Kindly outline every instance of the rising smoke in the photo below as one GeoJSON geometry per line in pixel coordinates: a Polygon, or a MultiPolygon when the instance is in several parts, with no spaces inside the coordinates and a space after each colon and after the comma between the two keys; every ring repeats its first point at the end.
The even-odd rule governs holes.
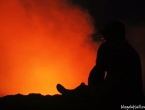
{"type": "Polygon", "coordinates": [[[94,45],[91,41],[91,37],[89,37],[94,31],[90,15],[85,11],[80,8],[69,3],[65,0],[0,0],[0,50],[1,54],[0,55],[0,95],[15,94],[19,93],[24,94],[32,93],[51,94],[56,94],[57,92],[55,87],[57,83],[61,83],[68,88],[74,88],[82,82],[87,83],[87,79],[89,72],[95,63],[96,53],[96,49],[94,49],[94,45]]]}

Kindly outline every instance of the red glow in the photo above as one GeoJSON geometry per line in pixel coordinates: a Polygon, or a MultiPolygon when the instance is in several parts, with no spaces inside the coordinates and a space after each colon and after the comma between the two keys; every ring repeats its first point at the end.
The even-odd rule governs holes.
{"type": "Polygon", "coordinates": [[[93,26],[91,25],[90,16],[77,7],[75,7],[67,3],[66,0],[22,0],[5,0],[1,0],[0,3],[0,53],[1,51],[0,58],[0,95],[15,94],[19,93],[24,94],[33,93],[50,94],[54,94],[58,93],[55,88],[57,83],[61,83],[68,88],[73,88],[83,82],[87,83],[87,78],[91,69],[95,63],[96,54],[96,50],[93,49],[93,45],[90,38],[88,37],[93,31],[93,26]]]}

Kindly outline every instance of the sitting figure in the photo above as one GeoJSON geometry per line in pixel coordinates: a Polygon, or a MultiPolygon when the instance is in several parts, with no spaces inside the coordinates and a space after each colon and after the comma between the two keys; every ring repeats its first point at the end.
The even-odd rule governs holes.
{"type": "Polygon", "coordinates": [[[98,50],[96,62],[96,64],[91,71],[88,78],[88,86],[83,83],[79,86],[74,89],[70,90],[67,89],[60,84],[57,85],[57,89],[62,95],[69,94],[80,94],[87,95],[91,98],[95,98],[95,100],[98,100],[98,104],[100,100],[102,100],[104,104],[105,103],[112,101],[120,103],[127,103],[131,101],[134,102],[140,100],[141,97],[143,97],[142,80],[141,65],[140,58],[138,54],[135,50],[128,42],[125,38],[125,27],[123,23],[116,21],[109,21],[100,32],[102,34],[103,38],[105,41],[100,46],[98,50]],[[106,77],[105,78],[105,73],[107,73],[106,77]]]}

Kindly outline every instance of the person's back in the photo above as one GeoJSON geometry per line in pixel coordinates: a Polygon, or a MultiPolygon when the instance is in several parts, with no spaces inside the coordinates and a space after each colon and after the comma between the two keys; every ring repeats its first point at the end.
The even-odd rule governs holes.
{"type": "Polygon", "coordinates": [[[129,98],[130,100],[139,98],[139,95],[141,95],[143,91],[142,88],[142,80],[140,58],[138,54],[135,50],[126,40],[123,40],[121,41],[107,42],[102,45],[102,50],[104,45],[105,51],[106,58],[107,58],[105,63],[107,75],[104,83],[106,82],[108,85],[109,83],[115,86],[114,90],[115,89],[117,89],[121,96],[122,93],[122,97],[126,99],[123,100],[125,100],[129,98]]]}
{"type": "Polygon", "coordinates": [[[89,79],[88,80],[88,84],[91,85],[102,85],[102,84],[106,86],[106,88],[109,88],[110,85],[110,92],[107,93],[109,97],[109,93],[111,95],[110,96],[118,98],[120,101],[125,103],[125,101],[127,102],[133,100],[138,100],[143,96],[142,81],[141,65],[140,58],[138,54],[135,50],[125,39],[125,29],[123,24],[119,22],[114,21],[109,23],[108,23],[101,32],[104,37],[106,41],[106,42],[103,43],[98,50],[97,60],[96,61],[96,65],[90,73],[89,79]],[[107,74],[106,78],[102,80],[102,79],[106,70],[107,74]]]}

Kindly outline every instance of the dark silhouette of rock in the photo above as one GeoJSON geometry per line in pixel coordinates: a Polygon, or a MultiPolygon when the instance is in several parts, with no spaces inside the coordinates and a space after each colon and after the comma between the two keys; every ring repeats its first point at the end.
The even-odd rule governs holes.
{"type": "MultiPolygon", "coordinates": [[[[94,102],[92,102],[82,97],[74,95],[70,96],[58,95],[52,95],[54,96],[48,95],[44,96],[40,94],[35,94],[23,95],[20,94],[16,95],[10,95],[3,97],[0,98],[0,110],[106,110],[110,109],[115,110],[119,110],[121,107],[121,105],[119,105],[101,106],[94,102]]],[[[139,104],[136,103],[136,105],[143,105],[141,106],[145,105],[145,102],[144,104],[142,99],[142,104],[140,100],[139,104]]]]}
{"type": "Polygon", "coordinates": [[[52,96],[48,95],[49,96],[44,96],[36,94],[32,94],[30,95],[25,96],[23,95],[11,95],[0,98],[0,110],[73,110],[80,109],[85,110],[85,109],[89,110],[89,109],[93,108],[93,104],[92,103],[88,103],[88,101],[83,99],[84,98],[80,99],[79,97],[72,96],[68,96],[56,95],[52,96]]]}

